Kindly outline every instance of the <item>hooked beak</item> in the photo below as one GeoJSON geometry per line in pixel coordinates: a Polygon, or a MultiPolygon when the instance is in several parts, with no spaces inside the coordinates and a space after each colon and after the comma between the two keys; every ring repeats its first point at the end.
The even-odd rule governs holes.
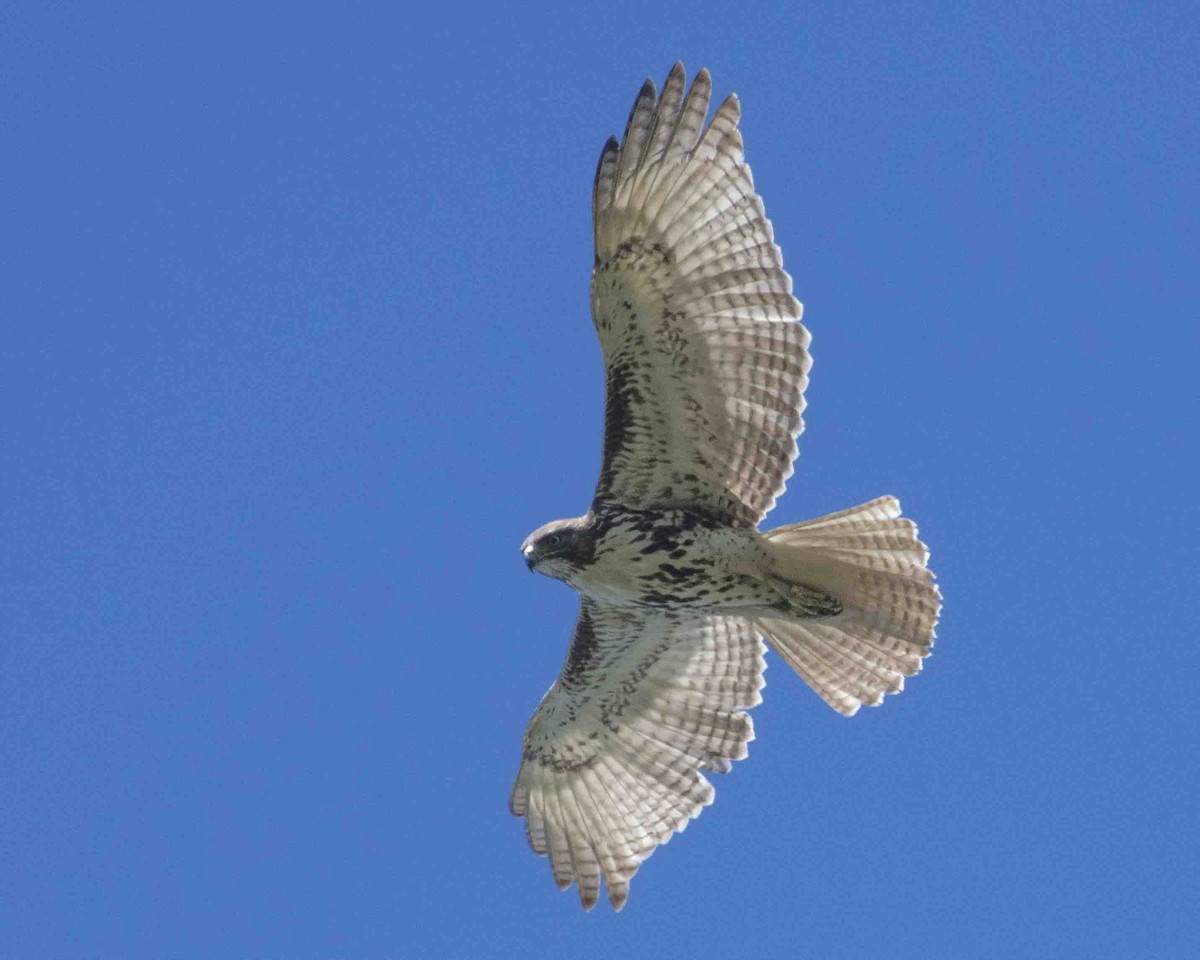
{"type": "Polygon", "coordinates": [[[532,545],[523,547],[522,554],[529,572],[534,572],[534,550],[532,545]]]}

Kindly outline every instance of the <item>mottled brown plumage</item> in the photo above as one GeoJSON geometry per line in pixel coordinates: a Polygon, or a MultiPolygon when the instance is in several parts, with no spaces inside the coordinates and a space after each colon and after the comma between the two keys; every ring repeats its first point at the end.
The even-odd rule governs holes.
{"type": "Polygon", "coordinates": [[[826,517],[762,533],[756,529],[791,475],[810,362],[800,308],[743,155],[737,97],[726,97],[706,126],[712,81],[703,69],[687,90],[682,65],[675,64],[659,97],[648,80],[634,104],[622,141],[611,139],[602,151],[594,186],[595,264],[592,277],[592,315],[605,358],[607,398],[602,465],[591,508],[583,517],[551,522],[531,535],[521,549],[531,569],[568,582],[582,594],[579,618],[564,668],[531,720],[511,801],[535,851],[548,856],[559,887],[576,882],[584,907],[595,905],[602,878],[617,910],[625,903],[630,879],[646,857],[713,799],[706,772],[726,773],[754,735],[747,709],[760,702],[765,638],[825,701],[847,716],[901,688],[930,651],[941,600],[915,527],[890,496],[826,517]]]}

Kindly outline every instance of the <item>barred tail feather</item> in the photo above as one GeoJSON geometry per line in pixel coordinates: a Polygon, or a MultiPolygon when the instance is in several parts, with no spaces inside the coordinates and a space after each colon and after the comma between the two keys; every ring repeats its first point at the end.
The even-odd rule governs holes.
{"type": "Polygon", "coordinates": [[[905,677],[918,673],[933,644],[942,597],[927,566],[929,551],[917,537],[916,524],[901,516],[899,501],[892,497],[883,497],[847,510],[766,532],[764,536],[779,580],[828,592],[843,605],[840,613],[830,616],[756,619],[756,626],[785,661],[833,708],[850,717],[863,705],[878,705],[886,694],[902,691],[905,677]]]}

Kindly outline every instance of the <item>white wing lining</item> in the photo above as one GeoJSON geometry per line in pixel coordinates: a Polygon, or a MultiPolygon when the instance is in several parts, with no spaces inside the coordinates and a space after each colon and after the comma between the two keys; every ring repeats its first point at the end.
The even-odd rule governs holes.
{"type": "Polygon", "coordinates": [[[609,140],[600,156],[593,195],[596,260],[592,284],[592,314],[605,356],[608,394],[603,465],[596,493],[596,504],[611,501],[635,508],[687,504],[739,525],[757,525],[783,490],[795,455],[809,367],[808,333],[800,323],[801,310],[743,154],[737,97],[727,97],[704,127],[711,93],[711,77],[702,69],[685,95],[683,65],[675,64],[657,100],[653,83],[647,80],[633,106],[623,141],[609,140]]]}
{"type": "Polygon", "coordinates": [[[534,852],[549,856],[554,880],[562,890],[575,880],[584,908],[595,906],[602,877],[614,908],[621,909],[628,895],[629,882],[643,860],[713,801],[714,790],[702,773],[728,771],[732,761],[746,756],[754,725],[744,710],[760,703],[765,649],[750,621],[710,615],[677,622],[665,613],[603,606],[584,598],[564,670],[534,714],[524,740],[523,761],[510,798],[512,813],[525,817],[527,837],[534,852]]]}

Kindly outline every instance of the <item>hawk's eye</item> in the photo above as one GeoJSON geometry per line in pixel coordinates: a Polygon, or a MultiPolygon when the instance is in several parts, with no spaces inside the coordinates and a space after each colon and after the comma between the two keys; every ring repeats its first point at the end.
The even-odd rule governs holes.
{"type": "Polygon", "coordinates": [[[557,533],[549,535],[546,539],[547,546],[556,547],[562,542],[562,536],[557,533]]]}

